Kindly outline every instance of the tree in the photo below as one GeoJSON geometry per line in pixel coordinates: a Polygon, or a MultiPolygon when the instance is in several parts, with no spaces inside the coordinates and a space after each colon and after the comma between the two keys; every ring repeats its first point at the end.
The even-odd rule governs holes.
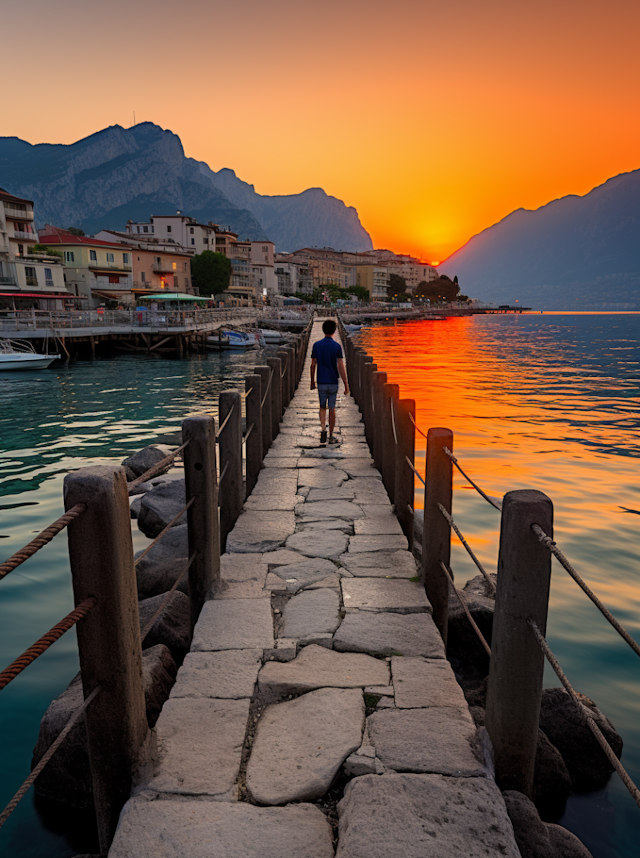
{"type": "Polygon", "coordinates": [[[71,233],[72,235],[81,236],[85,236],[85,232],[81,229],[72,226],[67,228],[67,232],[71,233]]]}
{"type": "Polygon", "coordinates": [[[201,254],[191,257],[191,269],[193,285],[199,289],[200,295],[205,296],[217,295],[228,289],[232,273],[232,266],[230,261],[224,254],[206,250],[201,254]]]}
{"type": "Polygon", "coordinates": [[[433,303],[438,303],[454,301],[458,297],[459,291],[459,285],[445,275],[442,275],[435,280],[427,282],[423,280],[418,286],[416,292],[416,297],[428,298],[433,303]]]}
{"type": "Polygon", "coordinates": [[[350,294],[355,295],[360,301],[367,302],[370,300],[369,292],[365,287],[358,285],[348,287],[345,291],[350,294]]]}
{"type": "Polygon", "coordinates": [[[387,296],[392,299],[406,300],[406,279],[399,275],[392,273],[389,279],[389,284],[387,287],[387,296]]]}

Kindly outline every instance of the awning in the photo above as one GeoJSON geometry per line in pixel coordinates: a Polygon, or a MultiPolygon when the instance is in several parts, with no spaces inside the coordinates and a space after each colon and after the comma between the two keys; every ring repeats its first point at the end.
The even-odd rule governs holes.
{"type": "Polygon", "coordinates": [[[0,292],[0,297],[23,298],[75,298],[78,297],[67,292],[63,293],[41,292],[43,293],[28,293],[20,291],[13,292],[0,292]]]}
{"type": "Polygon", "coordinates": [[[211,300],[215,300],[215,296],[195,296],[184,293],[159,293],[161,294],[147,295],[139,295],[140,299],[161,301],[197,302],[207,302],[211,300]]]}
{"type": "Polygon", "coordinates": [[[102,290],[92,289],[92,294],[95,296],[112,300],[118,299],[126,295],[130,295],[131,293],[129,289],[124,291],[120,290],[102,290]]]}

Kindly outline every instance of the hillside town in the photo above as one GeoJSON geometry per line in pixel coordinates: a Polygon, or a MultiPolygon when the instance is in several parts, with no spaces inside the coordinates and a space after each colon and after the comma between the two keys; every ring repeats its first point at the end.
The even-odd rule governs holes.
{"type": "Polygon", "coordinates": [[[259,306],[265,304],[281,304],[292,295],[309,301],[314,295],[328,301],[329,291],[341,290],[349,300],[356,293],[372,302],[388,301],[388,290],[393,274],[404,279],[409,294],[414,294],[419,284],[439,278],[436,269],[414,257],[385,250],[373,250],[357,253],[324,248],[305,247],[290,253],[278,252],[274,242],[243,240],[237,234],[213,222],[202,223],[185,213],[151,216],[147,222],[128,221],[123,232],[105,228],[88,237],[81,230],[48,224],[36,230],[33,201],[12,195],[0,187],[0,308],[48,310],[83,309],[118,306],[133,307],[144,296],[178,294],[197,296],[201,293],[192,276],[192,260],[207,251],[222,254],[231,263],[228,287],[210,298],[226,306],[259,306]]]}

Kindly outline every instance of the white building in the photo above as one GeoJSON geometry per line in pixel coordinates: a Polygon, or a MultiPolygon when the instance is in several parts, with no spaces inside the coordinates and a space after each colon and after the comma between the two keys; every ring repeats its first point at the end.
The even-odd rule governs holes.
{"type": "Polygon", "coordinates": [[[147,223],[128,221],[126,227],[127,234],[136,239],[147,236],[152,237],[168,244],[175,243],[185,250],[200,254],[205,250],[216,251],[216,233],[219,229],[214,223],[201,224],[194,217],[184,216],[180,211],[174,215],[152,215],[147,223]]]}

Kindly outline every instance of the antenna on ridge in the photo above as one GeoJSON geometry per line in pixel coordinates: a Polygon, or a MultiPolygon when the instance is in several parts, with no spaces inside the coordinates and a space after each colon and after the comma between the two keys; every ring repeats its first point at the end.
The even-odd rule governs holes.
{"type": "Polygon", "coordinates": [[[133,112],[133,124],[135,127],[136,122],[135,113],[135,109],[133,112]]]}

